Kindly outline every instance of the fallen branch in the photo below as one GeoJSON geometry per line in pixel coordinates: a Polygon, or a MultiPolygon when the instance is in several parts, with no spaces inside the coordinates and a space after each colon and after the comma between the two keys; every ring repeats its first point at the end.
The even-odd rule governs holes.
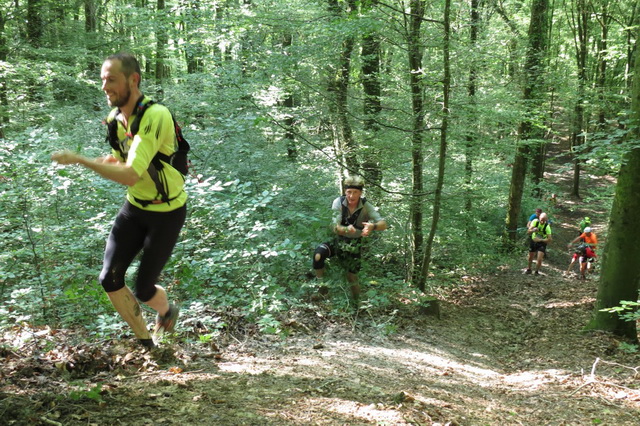
{"type": "Polygon", "coordinates": [[[640,367],[631,367],[623,365],[618,363],[605,361],[601,360],[598,356],[594,362],[592,366],[591,372],[587,382],[577,388],[569,394],[570,397],[585,387],[592,384],[596,383],[621,389],[633,392],[635,389],[630,388],[610,382],[598,380],[596,377],[596,369],[598,364],[602,363],[614,366],[621,367],[634,371],[634,377],[638,375],[640,367]]]}
{"type": "Polygon", "coordinates": [[[57,426],[63,426],[63,423],[57,422],[46,417],[45,416],[41,416],[40,418],[44,423],[57,426]]]}

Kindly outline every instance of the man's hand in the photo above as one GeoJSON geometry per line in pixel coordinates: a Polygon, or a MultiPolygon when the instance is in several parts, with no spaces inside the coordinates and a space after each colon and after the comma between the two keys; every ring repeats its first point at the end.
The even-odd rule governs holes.
{"type": "Polygon", "coordinates": [[[373,231],[375,227],[375,223],[369,222],[364,222],[363,225],[364,227],[361,235],[365,237],[369,236],[373,231]]]}
{"type": "Polygon", "coordinates": [[[57,152],[51,155],[51,159],[61,165],[78,164],[81,157],[77,154],[71,151],[65,150],[66,151],[57,152]]]}
{"type": "Polygon", "coordinates": [[[120,162],[117,158],[112,155],[108,155],[104,157],[99,157],[95,160],[98,162],[105,164],[113,164],[120,163],[120,162]]]}
{"type": "Polygon", "coordinates": [[[83,166],[97,173],[103,177],[118,183],[129,186],[133,186],[138,182],[140,178],[132,167],[127,165],[111,155],[106,156],[93,159],[88,158],[70,151],[62,151],[51,154],[51,159],[59,164],[65,165],[78,164],[83,166]]]}

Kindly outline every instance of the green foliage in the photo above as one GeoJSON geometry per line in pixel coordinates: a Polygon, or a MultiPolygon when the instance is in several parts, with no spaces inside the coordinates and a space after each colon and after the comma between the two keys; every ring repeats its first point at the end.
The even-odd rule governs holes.
{"type": "Polygon", "coordinates": [[[101,393],[102,391],[102,383],[98,383],[91,388],[87,390],[75,390],[70,392],[68,396],[72,401],[81,401],[87,399],[92,400],[96,402],[101,402],[103,401],[101,393]]]}
{"type": "Polygon", "coordinates": [[[616,314],[622,319],[626,321],[636,321],[640,320],[640,302],[636,301],[621,301],[619,306],[609,308],[601,309],[601,312],[607,312],[611,313],[616,314]]]}
{"type": "MultiPolygon", "coordinates": [[[[95,31],[86,29],[90,20],[72,4],[39,3],[44,32],[39,44],[25,40],[23,6],[7,4],[3,51],[9,54],[0,67],[0,109],[5,136],[0,143],[0,245],[0,328],[21,321],[59,325],[84,324],[94,335],[107,336],[125,330],[97,282],[105,239],[123,199],[123,188],[78,167],[51,166],[49,154],[65,147],[94,157],[105,153],[104,129],[99,123],[109,112],[100,89],[99,68],[104,56],[125,49],[140,56],[145,92],[171,107],[192,145],[195,177],[188,178],[188,219],[179,242],[160,280],[185,306],[180,325],[195,330],[204,325],[205,340],[226,328],[220,306],[256,322],[264,333],[287,334],[280,318],[289,310],[303,305],[314,284],[307,279],[314,247],[329,238],[330,203],[341,192],[338,183],[344,167],[330,82],[335,79],[339,55],[349,41],[355,46],[350,59],[348,118],[357,148],[353,155],[360,163],[372,160],[380,166],[382,188],[368,187],[370,198],[392,227],[370,239],[361,278],[365,286],[361,308],[372,316],[390,315],[378,323],[382,331],[392,333],[397,298],[420,299],[408,293],[404,280],[411,260],[412,231],[407,222],[412,195],[411,144],[411,94],[407,82],[405,15],[390,8],[358,3],[358,11],[330,10],[325,3],[268,0],[259,2],[200,2],[196,9],[181,1],[160,13],[150,1],[122,6],[122,2],[107,2],[96,11],[95,31]],[[362,34],[380,34],[381,111],[375,133],[365,125],[362,115],[362,59],[358,53],[362,34]],[[159,36],[165,33],[170,41],[164,57],[156,58],[159,36]],[[168,78],[156,81],[155,70],[161,59],[168,78]],[[293,146],[296,152],[295,162],[286,150],[293,146]]],[[[478,42],[470,44],[464,10],[454,4],[452,51],[453,66],[448,155],[441,220],[435,237],[430,282],[431,290],[457,284],[461,277],[492,271],[505,261],[499,251],[517,126],[525,117],[562,140],[577,101],[572,28],[561,12],[554,19],[547,93],[549,100],[532,118],[522,101],[521,67],[526,45],[515,33],[526,34],[528,9],[506,4],[513,28],[495,13],[484,14],[478,42]],[[469,70],[476,70],[477,96],[468,97],[469,70]],[[465,171],[469,159],[474,172],[469,183],[465,171]]],[[[604,89],[588,88],[584,107],[593,118],[600,108],[610,113],[603,128],[591,123],[586,144],[574,150],[591,174],[613,174],[618,170],[623,153],[635,143],[629,137],[625,32],[611,30],[607,58],[610,68],[604,89]]],[[[424,195],[420,197],[426,229],[430,222],[437,165],[442,96],[441,25],[423,24],[425,66],[419,71],[426,103],[424,125],[424,195]]],[[[336,264],[332,272],[337,287],[335,315],[353,315],[341,270],[336,264]]],[[[605,207],[612,197],[609,189],[587,188],[588,201],[605,207]]],[[[522,207],[522,225],[541,201],[525,197],[522,207]]],[[[441,3],[428,3],[427,16],[441,16],[441,3]]],[[[557,188],[543,182],[543,192],[557,192],[557,188]]],[[[614,13],[628,16],[628,5],[614,13]]]]}
{"type": "Polygon", "coordinates": [[[628,354],[636,354],[638,353],[640,349],[639,345],[625,342],[620,342],[619,345],[619,349],[624,352],[628,354]]]}

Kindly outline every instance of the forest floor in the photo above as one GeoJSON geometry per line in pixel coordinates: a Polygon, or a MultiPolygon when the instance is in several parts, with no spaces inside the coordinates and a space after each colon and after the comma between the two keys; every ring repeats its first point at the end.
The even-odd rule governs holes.
{"type": "MultiPolygon", "coordinates": [[[[464,277],[459,284],[440,294],[441,317],[420,315],[409,305],[399,307],[392,322],[364,315],[335,319],[318,307],[290,313],[286,323],[293,332],[286,339],[250,332],[228,335],[214,342],[170,343],[147,353],[128,341],[91,342],[75,330],[17,328],[0,336],[0,423],[10,425],[367,425],[638,425],[640,417],[640,357],[620,340],[605,333],[582,331],[594,312],[598,273],[583,281],[563,274],[571,259],[565,245],[577,235],[576,223],[585,213],[596,218],[607,213],[590,210],[561,193],[553,214],[554,241],[541,276],[524,275],[527,250],[523,247],[521,266],[504,265],[485,277],[464,277]]],[[[566,173],[550,171],[548,178],[561,185],[566,173]]],[[[595,225],[595,232],[603,233],[604,225],[595,225]]],[[[599,179],[598,184],[613,184],[599,179]]]]}

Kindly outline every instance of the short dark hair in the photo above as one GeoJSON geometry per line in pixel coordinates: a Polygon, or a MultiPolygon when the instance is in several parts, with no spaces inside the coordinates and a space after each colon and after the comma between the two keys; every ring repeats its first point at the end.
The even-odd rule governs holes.
{"type": "Polygon", "coordinates": [[[124,74],[127,77],[131,76],[134,72],[139,74],[140,77],[138,85],[139,87],[142,77],[141,68],[135,56],[132,54],[125,52],[122,52],[108,56],[105,61],[111,61],[116,60],[120,61],[121,65],[121,70],[124,74]]]}

